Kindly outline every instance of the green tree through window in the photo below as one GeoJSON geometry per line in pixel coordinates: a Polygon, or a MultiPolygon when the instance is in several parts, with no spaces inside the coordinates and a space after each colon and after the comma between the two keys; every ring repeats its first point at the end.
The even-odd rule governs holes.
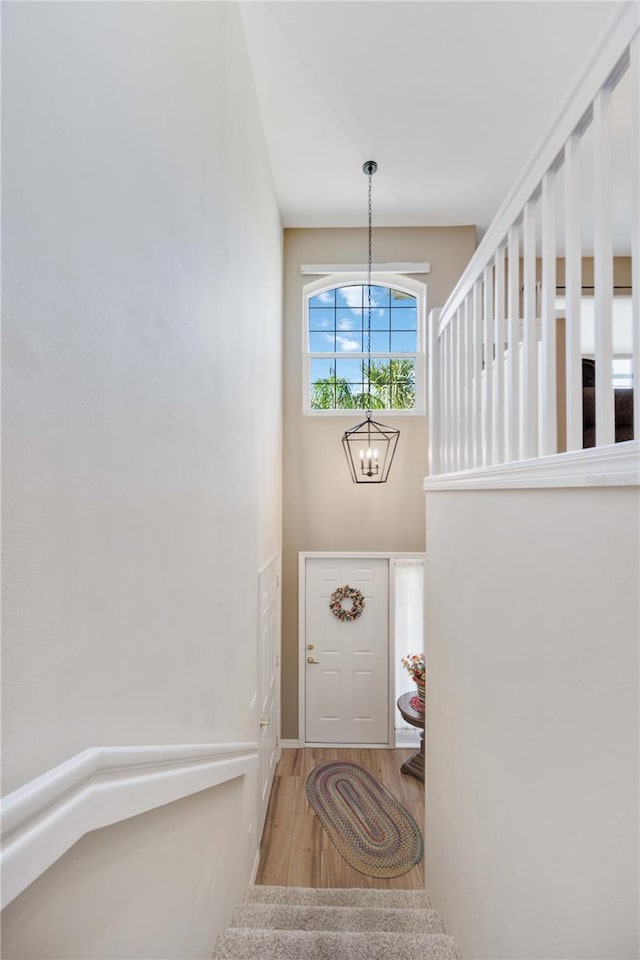
{"type": "MultiPolygon", "coordinates": [[[[337,377],[333,368],[329,377],[314,382],[311,403],[312,409],[397,409],[401,410],[412,409],[415,405],[415,371],[412,361],[401,359],[391,359],[387,365],[371,360],[369,389],[362,392],[353,392],[350,384],[343,378],[337,377]]],[[[368,363],[363,361],[362,366],[363,381],[366,388],[368,379],[368,363]]]]}

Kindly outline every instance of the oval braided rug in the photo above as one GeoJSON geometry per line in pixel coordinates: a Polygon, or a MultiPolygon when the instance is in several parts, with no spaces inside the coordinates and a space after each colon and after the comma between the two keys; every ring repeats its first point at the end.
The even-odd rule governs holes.
{"type": "Polygon", "coordinates": [[[306,780],[306,791],[309,802],[337,850],[350,865],[363,874],[374,877],[390,878],[406,873],[422,860],[424,849],[422,834],[415,820],[388,790],[366,769],[357,764],[345,761],[326,763],[315,768],[306,780]]]}

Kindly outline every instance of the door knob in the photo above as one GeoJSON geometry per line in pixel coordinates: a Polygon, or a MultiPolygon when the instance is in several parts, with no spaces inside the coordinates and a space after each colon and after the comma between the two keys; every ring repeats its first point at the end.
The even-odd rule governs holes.
{"type": "Polygon", "coordinates": [[[270,721],[266,720],[260,720],[259,723],[260,727],[266,727],[270,726],[270,721]]]}
{"type": "Polygon", "coordinates": [[[310,664],[319,664],[319,661],[311,657],[308,657],[307,659],[307,663],[310,664]]]}

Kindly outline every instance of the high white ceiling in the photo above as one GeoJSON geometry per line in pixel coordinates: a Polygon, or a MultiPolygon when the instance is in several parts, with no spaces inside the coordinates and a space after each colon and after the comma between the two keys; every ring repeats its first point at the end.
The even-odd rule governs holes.
{"type": "Polygon", "coordinates": [[[380,166],[374,180],[374,224],[390,226],[476,224],[483,233],[508,190],[550,124],[603,29],[619,3],[575,0],[417,0],[255,0],[241,4],[275,184],[285,227],[356,226],[366,224],[366,180],[361,171],[363,161],[374,158],[380,166]]]}

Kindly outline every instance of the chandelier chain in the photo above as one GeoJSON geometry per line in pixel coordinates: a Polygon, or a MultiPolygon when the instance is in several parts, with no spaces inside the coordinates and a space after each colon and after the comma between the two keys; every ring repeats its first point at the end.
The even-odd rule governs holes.
{"type": "MultiPolygon", "coordinates": [[[[376,171],[378,166],[375,161],[369,160],[362,165],[362,170],[368,177],[368,251],[367,274],[367,351],[362,363],[364,380],[365,364],[368,390],[366,419],[346,431],[341,440],[353,482],[359,484],[386,483],[400,435],[399,429],[379,423],[372,418],[373,397],[371,391],[371,322],[373,301],[372,292],[372,270],[373,266],[372,245],[372,176],[376,171]]],[[[362,326],[362,336],[364,341],[364,316],[362,326]]],[[[364,295],[361,302],[364,314],[364,295]]]]}
{"type": "Polygon", "coordinates": [[[372,172],[370,169],[368,177],[368,265],[367,280],[368,302],[367,325],[367,372],[368,406],[367,415],[371,418],[371,316],[372,305],[371,290],[372,252],[372,172]]]}

